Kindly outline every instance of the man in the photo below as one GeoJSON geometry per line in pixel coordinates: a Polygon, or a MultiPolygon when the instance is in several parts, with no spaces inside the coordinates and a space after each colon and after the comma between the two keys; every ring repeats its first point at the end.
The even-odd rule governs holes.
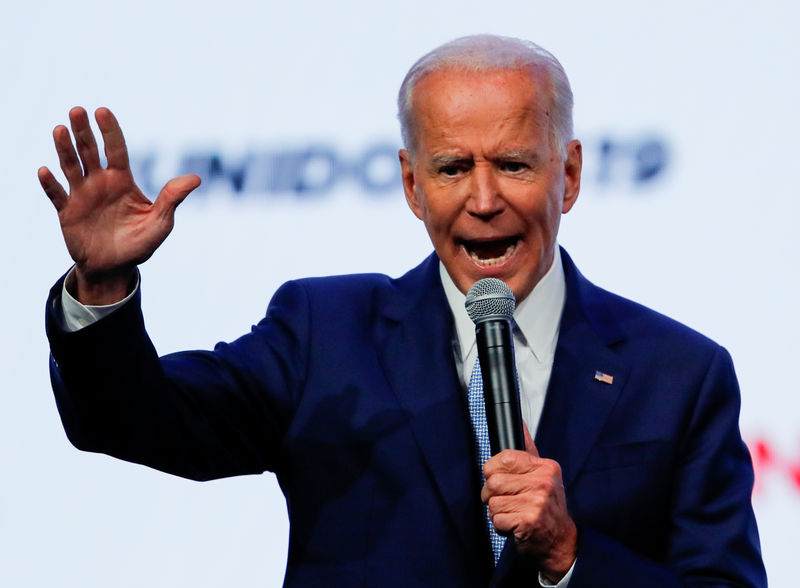
{"type": "Polygon", "coordinates": [[[721,347],[669,319],[601,290],[584,279],[556,242],[560,216],[572,208],[580,191],[581,144],[572,138],[570,87],[558,61],[533,43],[480,35],[457,40],[432,51],[413,66],[401,88],[399,103],[405,146],[400,155],[405,192],[411,210],[425,223],[436,253],[399,280],[371,274],[304,280],[285,284],[273,297],[266,317],[246,336],[208,352],[188,352],[158,358],[144,330],[135,266],[148,258],[171,230],[174,208],[200,183],[196,175],[173,179],[152,205],[133,184],[121,131],[108,109],[96,112],[109,164],[102,170],[85,111],[70,111],[77,153],[64,126],[53,131],[60,162],[70,186],[69,196],[45,167],[38,173],[44,189],[56,207],[75,268],[53,288],[47,309],[54,391],[68,436],[78,448],[106,453],[197,480],[274,470],[287,497],[291,528],[286,584],[300,586],[529,586],[538,584],[565,586],[765,586],[751,502],[752,469],[738,430],[738,390],[729,357],[721,347]],[[515,340],[528,451],[506,451],[485,462],[482,482],[474,432],[465,391],[475,362],[474,332],[465,323],[463,296],[473,282],[487,276],[507,281],[518,300],[515,340]]]}

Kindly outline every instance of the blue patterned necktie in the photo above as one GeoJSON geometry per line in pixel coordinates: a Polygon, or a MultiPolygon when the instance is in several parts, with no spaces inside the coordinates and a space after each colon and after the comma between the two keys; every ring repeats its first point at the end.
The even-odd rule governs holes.
{"type": "MultiPolygon", "coordinates": [[[[468,405],[478,449],[479,459],[479,467],[481,478],[481,486],[486,482],[483,472],[483,466],[491,456],[491,450],[485,411],[482,377],[481,374],[479,360],[476,359],[468,387],[468,405]]],[[[484,512],[488,528],[489,536],[496,565],[505,542],[505,538],[499,535],[495,530],[488,513],[488,507],[484,504],[484,512]]]]}

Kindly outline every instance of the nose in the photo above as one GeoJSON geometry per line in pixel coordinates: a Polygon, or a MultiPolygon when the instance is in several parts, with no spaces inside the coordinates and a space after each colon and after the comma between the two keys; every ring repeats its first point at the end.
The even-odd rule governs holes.
{"type": "Polygon", "coordinates": [[[502,196],[499,184],[491,166],[477,165],[473,169],[472,179],[470,187],[471,192],[467,204],[466,209],[469,214],[483,219],[488,220],[499,214],[504,210],[505,202],[502,196]]]}

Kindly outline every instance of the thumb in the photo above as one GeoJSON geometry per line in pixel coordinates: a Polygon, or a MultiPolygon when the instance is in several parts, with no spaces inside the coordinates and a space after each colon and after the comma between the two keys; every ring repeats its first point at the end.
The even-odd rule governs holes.
{"type": "Polygon", "coordinates": [[[526,452],[532,455],[537,458],[540,458],[538,451],[532,438],[525,422],[523,420],[523,427],[525,447],[526,452]]]}
{"type": "Polygon", "coordinates": [[[174,211],[181,202],[195,189],[200,185],[201,181],[200,177],[195,174],[187,174],[172,179],[163,187],[156,200],[155,205],[163,210],[161,212],[174,211]]]}

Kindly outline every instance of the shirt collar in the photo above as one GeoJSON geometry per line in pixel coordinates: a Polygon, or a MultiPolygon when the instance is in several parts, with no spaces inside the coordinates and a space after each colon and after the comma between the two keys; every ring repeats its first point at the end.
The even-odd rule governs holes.
{"type": "MultiPolygon", "coordinates": [[[[545,361],[554,352],[566,291],[565,280],[559,248],[556,244],[552,265],[527,297],[517,304],[514,316],[517,331],[521,336],[523,343],[529,347],[538,361],[545,361]]],[[[466,311],[464,304],[466,296],[459,290],[440,261],[439,268],[440,278],[454,319],[458,344],[456,348],[460,353],[460,361],[464,361],[475,342],[475,328],[466,311]]]]}

